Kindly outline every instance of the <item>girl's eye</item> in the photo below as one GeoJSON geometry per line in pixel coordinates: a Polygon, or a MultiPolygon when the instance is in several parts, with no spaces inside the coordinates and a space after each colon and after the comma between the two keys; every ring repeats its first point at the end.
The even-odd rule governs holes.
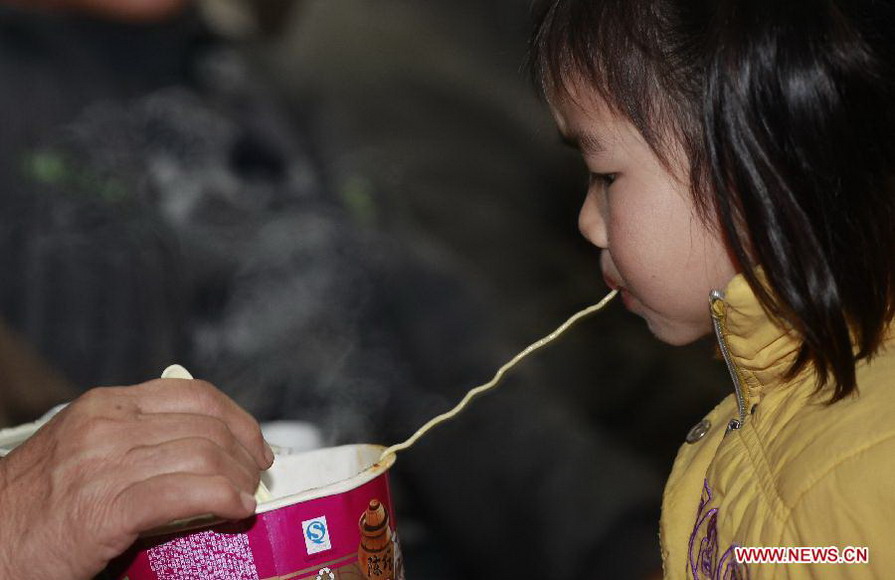
{"type": "Polygon", "coordinates": [[[605,188],[608,188],[615,181],[616,177],[616,173],[600,173],[591,172],[589,175],[589,186],[599,185],[605,188]]]}

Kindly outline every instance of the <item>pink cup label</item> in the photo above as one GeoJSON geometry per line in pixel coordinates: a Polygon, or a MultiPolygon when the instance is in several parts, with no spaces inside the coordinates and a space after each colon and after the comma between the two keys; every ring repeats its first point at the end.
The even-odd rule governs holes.
{"type": "Polygon", "coordinates": [[[383,473],[365,484],[346,492],[290,505],[257,515],[247,520],[175,537],[167,537],[139,545],[116,562],[114,577],[120,580],[359,580],[404,580],[403,565],[388,486],[387,475],[383,473]]]}

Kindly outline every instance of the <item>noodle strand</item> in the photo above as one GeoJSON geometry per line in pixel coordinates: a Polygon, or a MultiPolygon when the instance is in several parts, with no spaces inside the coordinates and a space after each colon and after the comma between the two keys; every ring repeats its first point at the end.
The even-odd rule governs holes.
{"type": "Polygon", "coordinates": [[[433,428],[442,423],[452,419],[465,409],[468,404],[479,395],[495,387],[506,372],[531,353],[550,343],[562,334],[579,319],[602,309],[617,295],[617,290],[613,290],[596,304],[589,307],[575,314],[554,331],[527,347],[499,369],[491,381],[470,390],[458,404],[451,410],[435,417],[422,426],[409,438],[403,442],[392,446],[384,450],[380,457],[380,462],[389,456],[412,446],[424,435],[433,428]]]}

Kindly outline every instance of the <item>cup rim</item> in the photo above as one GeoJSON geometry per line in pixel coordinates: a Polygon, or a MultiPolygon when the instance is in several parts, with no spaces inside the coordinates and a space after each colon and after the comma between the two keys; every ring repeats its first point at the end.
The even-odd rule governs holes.
{"type": "MultiPolygon", "coordinates": [[[[328,484],[308,489],[259,504],[254,512],[256,516],[285,507],[313,500],[340,494],[356,488],[376,478],[384,473],[394,465],[396,458],[395,454],[391,454],[383,460],[377,460],[371,465],[351,476],[328,484]]],[[[324,448],[305,452],[295,455],[309,455],[353,448],[360,452],[365,450],[374,452],[378,458],[387,447],[381,445],[371,444],[349,444],[340,446],[324,448]]]]}

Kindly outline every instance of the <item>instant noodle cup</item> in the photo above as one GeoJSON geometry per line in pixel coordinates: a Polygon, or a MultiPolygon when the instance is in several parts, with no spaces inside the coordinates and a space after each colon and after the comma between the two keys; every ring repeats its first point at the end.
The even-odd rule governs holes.
{"type": "Polygon", "coordinates": [[[195,528],[196,523],[184,523],[162,535],[143,538],[128,552],[109,567],[111,577],[120,580],[302,580],[404,580],[403,565],[386,471],[394,464],[395,454],[380,460],[384,448],[376,445],[348,445],[278,457],[263,479],[274,499],[258,505],[254,516],[245,520],[195,528]]]}

